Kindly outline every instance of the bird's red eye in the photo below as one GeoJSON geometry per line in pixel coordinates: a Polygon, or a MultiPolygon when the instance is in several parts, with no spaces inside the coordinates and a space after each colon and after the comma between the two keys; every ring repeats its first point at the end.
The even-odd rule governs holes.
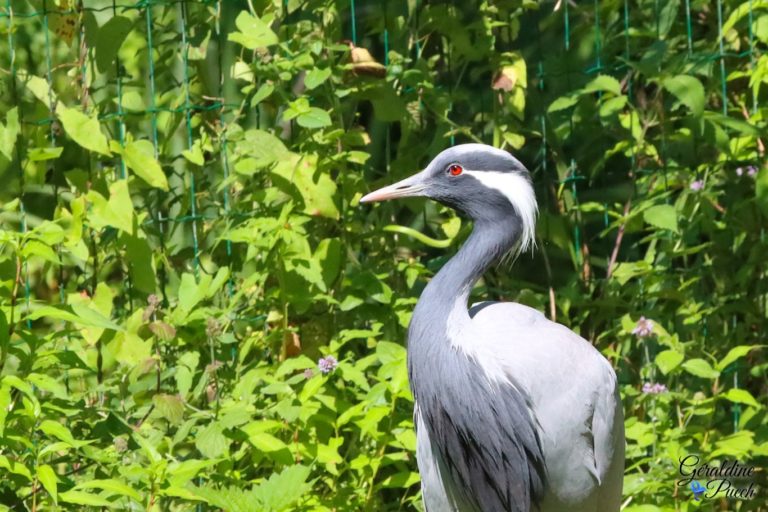
{"type": "Polygon", "coordinates": [[[461,174],[463,171],[463,167],[457,164],[453,164],[449,166],[448,170],[449,174],[453,176],[457,176],[461,174]]]}

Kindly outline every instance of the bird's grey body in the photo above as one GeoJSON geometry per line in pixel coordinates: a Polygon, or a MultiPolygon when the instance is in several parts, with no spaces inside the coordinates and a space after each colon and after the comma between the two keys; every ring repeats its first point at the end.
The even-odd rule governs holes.
{"type": "Polygon", "coordinates": [[[475,221],[474,231],[462,248],[427,285],[414,311],[408,334],[408,369],[415,402],[414,420],[417,432],[417,459],[422,481],[423,499],[427,512],[563,512],[616,512],[620,507],[624,457],[623,417],[614,370],[592,345],[562,325],[550,321],[534,309],[514,303],[481,303],[469,309],[467,303],[472,287],[487,268],[512,249],[532,243],[536,204],[527,171],[519,162],[503,151],[475,144],[454,147],[439,154],[423,173],[369,195],[367,201],[407,195],[426,195],[466,213],[475,221]]]}
{"type": "MultiPolygon", "coordinates": [[[[608,363],[593,365],[579,362],[601,361],[592,346],[566,328],[547,319],[539,312],[522,305],[510,303],[494,303],[490,306],[484,305],[470,320],[480,326],[492,323],[504,326],[504,330],[489,333],[487,328],[479,327],[477,339],[490,346],[483,347],[487,357],[494,357],[506,373],[514,376],[517,385],[528,397],[532,424],[538,434],[546,470],[547,485],[538,509],[544,512],[612,512],[620,509],[624,454],[623,419],[614,374],[608,363]],[[564,369],[563,361],[567,361],[572,367],[564,369]],[[533,355],[532,346],[538,351],[533,355]]],[[[530,510],[523,505],[491,509],[477,508],[449,500],[447,488],[459,484],[439,469],[445,465],[438,451],[431,448],[432,442],[417,402],[414,413],[417,432],[417,460],[422,479],[423,498],[427,511],[512,510],[530,510]]],[[[475,401],[483,400],[488,391],[482,381],[464,385],[464,392],[475,401]]],[[[484,428],[484,421],[477,421],[473,428],[484,428]]]]}

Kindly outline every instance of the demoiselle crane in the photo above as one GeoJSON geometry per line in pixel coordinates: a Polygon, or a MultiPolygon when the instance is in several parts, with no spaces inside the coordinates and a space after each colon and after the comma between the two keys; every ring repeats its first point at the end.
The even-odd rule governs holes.
{"type": "Polygon", "coordinates": [[[421,478],[423,499],[427,512],[614,512],[620,509],[624,463],[624,436],[623,413],[614,369],[588,341],[534,309],[517,303],[485,302],[467,307],[470,291],[487,268],[510,251],[522,251],[534,245],[537,205],[529,171],[508,152],[481,144],[463,144],[442,151],[422,172],[362,197],[361,203],[416,196],[432,198],[469,216],[474,223],[473,232],[455,256],[430,280],[416,305],[408,331],[408,367],[410,383],[415,400],[414,415],[417,437],[417,460],[421,478]]]}

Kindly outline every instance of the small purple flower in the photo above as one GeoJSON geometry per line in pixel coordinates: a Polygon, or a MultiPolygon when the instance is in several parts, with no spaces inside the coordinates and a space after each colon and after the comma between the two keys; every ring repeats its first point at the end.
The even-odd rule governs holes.
{"type": "Polygon", "coordinates": [[[747,174],[749,177],[753,177],[757,174],[758,170],[757,167],[752,165],[747,167],[747,174]]]}
{"type": "Polygon", "coordinates": [[[314,376],[314,372],[312,369],[308,368],[304,370],[303,374],[306,379],[309,379],[313,377],[314,376]]]}
{"type": "Polygon", "coordinates": [[[696,180],[692,182],[691,182],[689,186],[690,190],[694,191],[698,191],[702,189],[704,187],[704,183],[703,180],[696,180]]]}
{"type": "Polygon", "coordinates": [[[643,338],[650,337],[653,333],[653,321],[647,319],[643,316],[641,316],[632,332],[635,335],[639,338],[643,338]]]}
{"type": "Polygon", "coordinates": [[[337,367],[338,363],[335,357],[329,355],[319,359],[318,364],[318,368],[322,373],[327,374],[333,371],[337,367]]]}
{"type": "Polygon", "coordinates": [[[667,387],[663,384],[659,383],[644,382],[642,389],[643,394],[659,394],[664,393],[668,391],[667,387]]]}

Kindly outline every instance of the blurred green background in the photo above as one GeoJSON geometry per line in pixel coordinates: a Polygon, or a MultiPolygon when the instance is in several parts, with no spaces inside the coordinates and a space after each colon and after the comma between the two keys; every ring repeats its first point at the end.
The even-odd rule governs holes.
{"type": "Polygon", "coordinates": [[[768,1],[598,0],[592,2],[361,0],[138,1],[4,0],[0,6],[0,469],[0,510],[256,510],[369,511],[421,510],[404,345],[405,329],[419,292],[471,230],[471,225],[443,206],[421,200],[359,207],[362,194],[420,169],[443,148],[473,140],[506,148],[526,164],[533,176],[541,210],[536,251],[490,271],[475,290],[475,297],[528,303],[592,341],[617,368],[625,407],[627,444],[624,511],[633,512],[708,510],[765,511],[768,434],[765,340],[768,309],[768,169],[765,158],[768,70],[768,1]],[[719,496],[698,502],[680,481],[679,459],[690,453],[714,463],[731,460],[757,467],[753,480],[733,481],[733,487],[757,486],[753,500],[719,496]]]}

